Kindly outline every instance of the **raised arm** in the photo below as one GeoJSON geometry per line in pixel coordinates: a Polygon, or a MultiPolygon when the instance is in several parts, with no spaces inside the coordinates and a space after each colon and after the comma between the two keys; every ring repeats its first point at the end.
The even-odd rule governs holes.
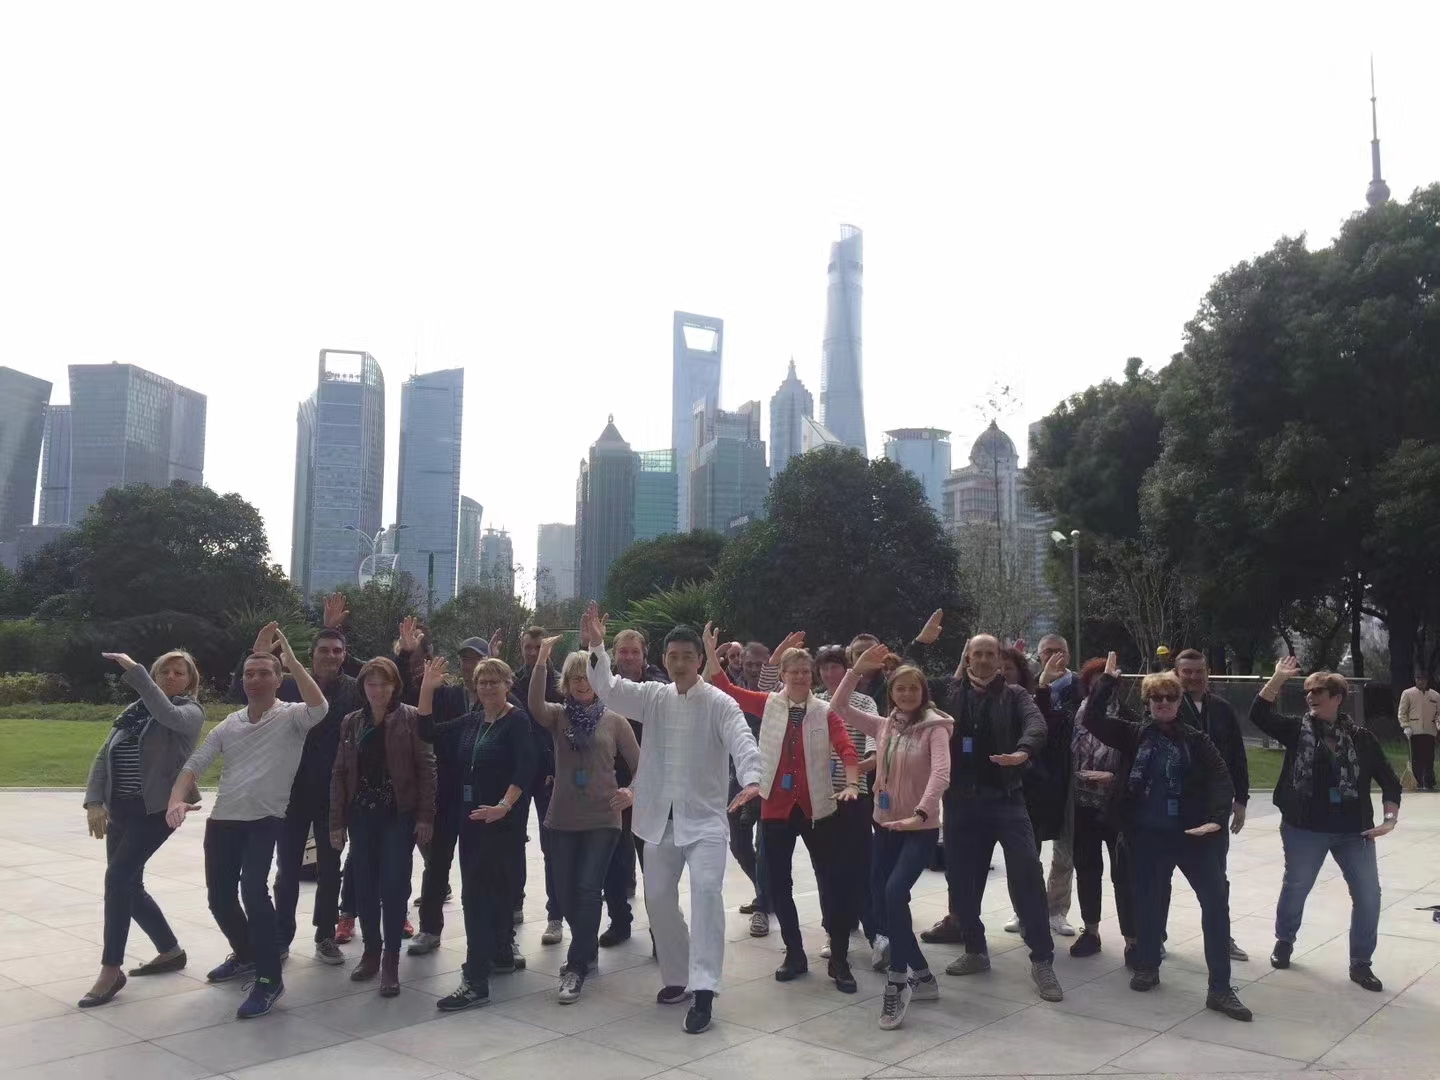
{"type": "Polygon", "coordinates": [[[747,690],[734,685],[723,670],[719,670],[713,680],[714,686],[734,699],[743,711],[752,715],[761,716],[767,707],[770,695],[764,692],[747,690]]]}
{"type": "Polygon", "coordinates": [[[296,719],[301,727],[307,730],[314,727],[324,719],[328,711],[328,703],[324,694],[307,669],[298,660],[284,634],[277,629],[275,633],[275,638],[281,649],[282,662],[295,680],[303,702],[308,708],[308,714],[296,719]]]}
{"type": "MultiPolygon", "coordinates": [[[[878,736],[882,721],[878,715],[859,709],[852,705],[851,698],[863,672],[858,661],[847,673],[834,694],[830,703],[831,707],[846,723],[867,735],[873,737],[878,736]]],[[[876,646],[862,657],[861,661],[885,646],[876,646]]]]}
{"type": "Polygon", "coordinates": [[[1121,718],[1109,716],[1109,703],[1118,687],[1120,673],[1115,652],[1108,654],[1104,673],[1097,678],[1085,705],[1084,714],[1084,725],[1095,737],[1108,746],[1126,752],[1133,751],[1137,742],[1137,729],[1135,725],[1121,718]]]}
{"type": "Polygon", "coordinates": [[[762,771],[762,761],[757,742],[746,721],[740,707],[735,701],[721,698],[719,702],[717,721],[719,733],[735,765],[735,774],[742,788],[754,788],[757,794],[762,771]]]}
{"type": "Polygon", "coordinates": [[[550,689],[549,662],[555,645],[562,640],[563,634],[542,639],[538,657],[532,669],[528,687],[527,702],[530,714],[538,724],[552,732],[557,731],[559,719],[564,713],[563,707],[550,702],[547,695],[550,689]]]}
{"type": "Polygon", "coordinates": [[[1285,656],[1277,662],[1274,673],[1261,690],[1252,704],[1249,716],[1252,723],[1265,734],[1287,747],[1293,746],[1299,739],[1301,723],[1300,718],[1282,715],[1274,707],[1285,684],[1300,673],[1299,661],[1294,656],[1285,656]]]}
{"type": "Polygon", "coordinates": [[[125,670],[121,680],[136,691],[154,718],[161,726],[179,733],[194,742],[198,740],[204,721],[203,709],[198,702],[191,700],[177,707],[157,686],[146,669],[125,654],[105,653],[104,657],[117,663],[125,670]]]}
{"type": "Polygon", "coordinates": [[[853,789],[858,789],[859,779],[859,755],[841,717],[832,707],[827,714],[828,731],[831,747],[843,765],[847,786],[853,789]]]}

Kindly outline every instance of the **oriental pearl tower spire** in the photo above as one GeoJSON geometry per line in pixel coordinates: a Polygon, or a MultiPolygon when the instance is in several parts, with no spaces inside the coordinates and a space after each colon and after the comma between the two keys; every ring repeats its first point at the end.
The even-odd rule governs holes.
{"type": "Polygon", "coordinates": [[[1380,158],[1380,150],[1376,104],[1373,57],[1370,66],[1371,85],[1372,125],[1371,156],[1372,160],[1372,178],[1367,188],[1366,199],[1369,206],[1374,207],[1390,201],[1391,191],[1382,176],[1380,158]]]}

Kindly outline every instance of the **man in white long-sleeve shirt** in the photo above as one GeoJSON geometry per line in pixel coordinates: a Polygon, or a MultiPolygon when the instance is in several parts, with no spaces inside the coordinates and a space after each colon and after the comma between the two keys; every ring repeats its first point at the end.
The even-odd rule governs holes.
{"type": "Polygon", "coordinates": [[[229,957],[207,975],[212,983],[256,976],[249,995],[236,1012],[240,1019],[265,1015],[283,992],[275,912],[268,888],[271,863],[308,733],[326,717],[329,703],[309,672],[299,663],[277,624],[271,622],[261,633],[280,647],[281,656],[259,651],[247,658],[242,675],[248,704],[219,723],[190,757],[172,789],[166,822],[176,829],[196,806],[185,801],[191,786],[216,760],[224,758],[217,797],[206,826],[204,845],[206,878],[210,910],[233,950],[229,957]],[[276,699],[285,668],[295,678],[302,702],[281,702],[276,699]]]}
{"type": "Polygon", "coordinates": [[[709,1027],[713,998],[719,987],[724,947],[725,919],[722,893],[729,840],[728,808],[729,759],[733,758],[742,789],[731,806],[738,806],[759,796],[761,761],[756,742],[735,700],[699,679],[704,644],[695,630],[679,626],[664,639],[664,664],[673,682],[634,683],[614,675],[604,645],[606,624],[593,601],[584,617],[584,640],[600,643],[591,647],[590,683],[607,707],[644,725],[640,764],[634,785],[633,832],[647,844],[644,865],[645,896],[664,986],[656,998],[662,1005],[692,1001],[683,1029],[694,1035],[709,1027]],[[679,906],[678,882],[684,868],[689,867],[693,934],[689,934],[679,906]]]}

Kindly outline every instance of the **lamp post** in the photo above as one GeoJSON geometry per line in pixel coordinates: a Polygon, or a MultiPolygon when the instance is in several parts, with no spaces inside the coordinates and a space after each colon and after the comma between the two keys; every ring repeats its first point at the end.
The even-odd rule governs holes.
{"type": "MultiPolygon", "coordinates": [[[[342,529],[354,532],[367,543],[370,553],[361,563],[357,571],[357,583],[363,587],[367,580],[365,567],[368,562],[371,566],[370,578],[376,576],[378,569],[377,555],[380,543],[384,536],[385,529],[378,530],[373,538],[354,524],[345,524],[342,529]]],[[[395,525],[397,531],[408,528],[407,524],[399,524],[395,525]]]]}
{"type": "Polygon", "coordinates": [[[1074,647],[1073,658],[1077,668],[1084,661],[1081,646],[1080,586],[1079,567],[1079,546],[1080,530],[1072,530],[1068,536],[1057,530],[1051,532],[1051,539],[1058,546],[1063,548],[1068,544],[1072,552],[1072,571],[1074,614],[1074,647]]]}

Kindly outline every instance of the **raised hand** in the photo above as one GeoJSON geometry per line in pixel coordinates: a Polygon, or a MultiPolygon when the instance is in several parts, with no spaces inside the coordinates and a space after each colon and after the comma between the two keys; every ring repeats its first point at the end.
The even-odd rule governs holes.
{"type": "Polygon", "coordinates": [[[804,648],[805,636],[805,631],[795,631],[787,635],[772,653],[769,662],[771,666],[778,666],[786,653],[792,648],[804,648]]]}
{"type": "Polygon", "coordinates": [[[504,642],[504,635],[503,628],[497,628],[490,638],[488,644],[491,657],[499,658],[504,642]]]}
{"type": "Polygon", "coordinates": [[[279,646],[281,659],[285,669],[293,673],[301,666],[296,657],[287,638],[277,627],[274,633],[275,643],[279,646]]]}
{"type": "Polygon", "coordinates": [[[607,616],[601,614],[597,603],[593,600],[589,603],[582,619],[582,630],[588,640],[596,645],[603,646],[605,640],[607,616]]]}
{"type": "Polygon", "coordinates": [[[560,643],[563,639],[563,635],[556,635],[542,639],[540,649],[536,663],[536,667],[543,667],[549,660],[556,645],[560,643]]]}
{"type": "Polygon", "coordinates": [[[1117,655],[1114,651],[1110,651],[1107,656],[1104,670],[1104,674],[1117,679],[1121,673],[1118,663],[1117,655]]]}
{"type": "Polygon", "coordinates": [[[407,616],[400,621],[398,634],[400,649],[403,652],[413,653],[419,650],[423,641],[424,633],[419,628],[418,620],[413,616],[407,616]]]}
{"type": "Polygon", "coordinates": [[[448,660],[444,657],[438,656],[425,661],[422,679],[422,689],[427,688],[433,689],[443,684],[449,670],[448,660]]]}
{"type": "Polygon", "coordinates": [[[707,621],[702,632],[702,638],[706,651],[707,657],[713,657],[718,654],[719,640],[719,628],[715,627],[713,621],[707,621]]]}
{"type": "Polygon", "coordinates": [[[136,666],[136,662],[128,654],[122,653],[107,653],[101,653],[103,658],[117,663],[123,670],[127,671],[136,666]]]}
{"type": "Polygon", "coordinates": [[[1051,654],[1047,660],[1038,680],[1039,686],[1046,687],[1064,675],[1066,670],[1066,656],[1064,652],[1056,652],[1051,654]]]}
{"type": "Polygon", "coordinates": [[[1288,655],[1279,659],[1276,665],[1273,678],[1277,680],[1288,680],[1299,675],[1301,669],[1299,659],[1294,656],[1288,655]]]}
{"type": "Polygon", "coordinates": [[[930,616],[917,636],[916,640],[924,644],[932,644],[937,640],[942,631],[943,609],[937,609],[930,616]]]}
{"type": "Polygon", "coordinates": [[[279,625],[277,621],[271,621],[262,626],[258,632],[251,651],[255,655],[268,654],[273,650],[274,642],[274,637],[279,625]]]}
{"type": "Polygon", "coordinates": [[[327,628],[336,629],[342,629],[344,624],[350,613],[346,605],[346,597],[341,593],[337,591],[327,596],[323,602],[322,625],[327,628]]]}
{"type": "Polygon", "coordinates": [[[881,643],[867,649],[856,661],[854,666],[861,674],[880,669],[889,654],[888,646],[881,643]]]}
{"type": "Polygon", "coordinates": [[[1221,832],[1222,826],[1214,822],[1208,822],[1200,826],[1185,830],[1186,835],[1199,837],[1221,832]]]}

